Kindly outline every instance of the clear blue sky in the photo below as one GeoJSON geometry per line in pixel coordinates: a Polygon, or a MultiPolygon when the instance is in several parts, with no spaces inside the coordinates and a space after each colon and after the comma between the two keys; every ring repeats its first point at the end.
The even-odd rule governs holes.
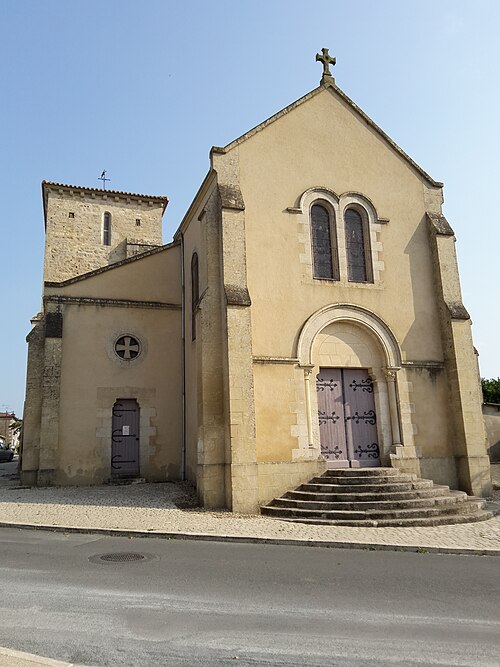
{"type": "Polygon", "coordinates": [[[493,0],[330,0],[323,2],[288,0],[209,1],[123,0],[0,0],[0,65],[1,69],[0,142],[2,321],[1,329],[0,404],[21,413],[24,393],[26,343],[30,319],[40,308],[44,237],[40,183],[42,179],[96,187],[102,170],[107,168],[113,189],[169,196],[171,200],[165,219],[164,238],[168,242],[207,170],[210,146],[224,145],[318,85],[321,69],[314,56],[325,45],[337,58],[336,83],[435,179],[445,181],[445,213],[456,233],[464,301],[472,316],[483,377],[500,376],[499,313],[500,216],[496,198],[500,185],[500,2],[493,0]]]}

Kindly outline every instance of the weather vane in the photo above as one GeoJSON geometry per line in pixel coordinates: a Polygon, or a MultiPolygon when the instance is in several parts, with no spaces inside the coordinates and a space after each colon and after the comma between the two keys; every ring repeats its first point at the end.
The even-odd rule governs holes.
{"type": "Polygon", "coordinates": [[[106,170],[103,170],[101,175],[99,178],[103,183],[103,188],[105,191],[106,187],[106,181],[108,181],[111,179],[107,178],[106,177],[106,170]]]}

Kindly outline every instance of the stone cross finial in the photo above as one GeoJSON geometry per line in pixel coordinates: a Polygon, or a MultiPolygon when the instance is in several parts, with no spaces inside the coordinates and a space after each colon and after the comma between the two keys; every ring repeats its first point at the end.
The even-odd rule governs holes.
{"type": "Polygon", "coordinates": [[[335,80],[331,73],[330,68],[330,63],[333,67],[336,63],[336,58],[332,58],[329,54],[329,48],[322,48],[322,55],[316,53],[316,61],[323,63],[323,74],[321,80],[321,84],[328,82],[335,83],[335,80]]]}

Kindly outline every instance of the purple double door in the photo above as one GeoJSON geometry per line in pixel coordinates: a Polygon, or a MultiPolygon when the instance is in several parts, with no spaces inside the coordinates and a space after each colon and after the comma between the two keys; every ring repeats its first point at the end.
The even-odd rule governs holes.
{"type": "Polygon", "coordinates": [[[113,407],[112,430],[111,467],[111,473],[113,477],[135,477],[139,476],[139,407],[137,401],[132,399],[123,399],[117,401],[113,407]]]}
{"type": "Polygon", "coordinates": [[[380,459],[373,388],[373,383],[366,369],[321,368],[317,378],[318,415],[320,435],[321,451],[327,460],[330,467],[357,467],[380,466],[380,459]]]}

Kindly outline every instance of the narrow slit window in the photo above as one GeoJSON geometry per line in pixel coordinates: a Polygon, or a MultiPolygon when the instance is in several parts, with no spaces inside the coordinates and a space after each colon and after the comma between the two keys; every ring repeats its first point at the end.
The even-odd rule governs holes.
{"type": "Polygon", "coordinates": [[[105,212],[103,222],[103,244],[107,246],[111,245],[111,215],[109,212],[105,212]]]}
{"type": "Polygon", "coordinates": [[[191,324],[192,340],[196,340],[196,312],[198,307],[199,297],[199,270],[198,257],[197,253],[194,253],[191,261],[191,324]]]}
{"type": "Polygon", "coordinates": [[[347,209],[345,213],[346,254],[347,256],[348,280],[352,282],[367,282],[371,279],[368,270],[368,258],[366,232],[365,226],[361,214],[354,209],[347,209]]]}
{"type": "Polygon", "coordinates": [[[333,218],[327,209],[323,206],[315,203],[311,208],[311,231],[314,269],[314,278],[333,280],[338,278],[338,267],[336,241],[336,236],[333,218]]]}

